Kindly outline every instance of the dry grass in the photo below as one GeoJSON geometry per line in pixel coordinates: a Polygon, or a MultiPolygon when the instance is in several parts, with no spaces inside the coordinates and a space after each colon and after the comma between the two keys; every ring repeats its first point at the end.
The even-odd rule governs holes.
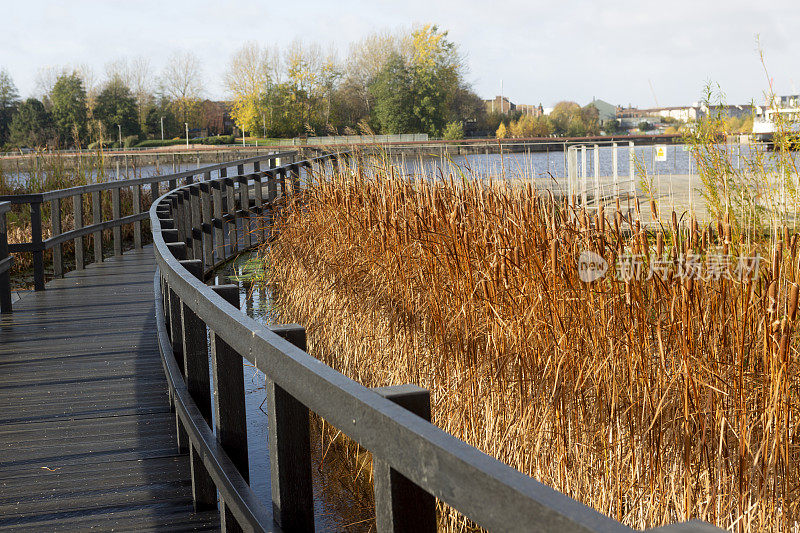
{"type": "Polygon", "coordinates": [[[521,471],[629,525],[642,528],[695,518],[742,531],[790,530],[798,520],[798,353],[793,339],[797,301],[797,238],[786,231],[755,245],[724,220],[707,228],[673,217],[666,227],[647,230],[607,205],[604,218],[570,211],[562,201],[540,196],[530,188],[449,178],[432,181],[400,176],[397,169],[379,160],[374,168],[343,168],[339,173],[311,176],[304,198],[279,221],[279,238],[265,251],[270,276],[280,287],[278,307],[284,318],[307,326],[312,354],[368,387],[414,382],[432,391],[434,424],[521,471]],[[687,254],[765,255],[756,280],[658,278],[621,281],[614,275],[588,285],[578,279],[577,256],[584,250],[594,250],[613,266],[623,254],[660,252],[677,267],[687,254]]]}

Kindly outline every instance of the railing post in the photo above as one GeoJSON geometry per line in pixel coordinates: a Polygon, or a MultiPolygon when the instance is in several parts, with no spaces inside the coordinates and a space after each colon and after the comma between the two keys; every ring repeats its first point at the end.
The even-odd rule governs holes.
{"type": "Polygon", "coordinates": [[[213,235],[212,230],[213,224],[212,213],[210,173],[206,173],[205,180],[199,185],[200,191],[200,201],[201,219],[202,241],[203,257],[204,269],[214,266],[213,253],[213,235]]]}
{"type": "Polygon", "coordinates": [[[188,191],[189,207],[190,233],[192,238],[191,243],[193,259],[203,259],[202,234],[202,224],[200,198],[200,185],[197,184],[190,187],[188,191]]]}
{"type": "MultiPolygon", "coordinates": [[[[78,230],[83,228],[83,202],[81,193],[73,196],[74,229],[78,230]]],[[[75,260],[76,270],[83,270],[85,266],[85,250],[83,236],[74,238],[75,260]]]]}
{"type": "Polygon", "coordinates": [[[160,181],[154,181],[150,183],[150,193],[151,197],[150,200],[151,204],[157,200],[160,196],[160,181]]]}
{"type": "MultiPolygon", "coordinates": [[[[274,518],[280,527],[286,531],[309,532],[314,530],[314,511],[311,468],[309,412],[306,407],[268,377],[267,382],[268,431],[273,509],[274,518]]],[[[302,350],[307,350],[305,328],[295,324],[280,326],[272,326],[271,330],[302,350]]]]}
{"type": "Polygon", "coordinates": [[[190,214],[189,203],[188,201],[189,197],[187,190],[182,189],[177,192],[178,205],[177,208],[177,217],[176,222],[182,234],[183,241],[187,246],[187,257],[191,250],[191,240],[192,238],[190,228],[191,224],[189,218],[190,214]]]}
{"type": "MultiPolygon", "coordinates": [[[[12,308],[10,278],[10,272],[7,270],[0,273],[0,313],[12,313],[12,308]]],[[[0,261],[9,258],[6,212],[0,213],[0,261]]]]}
{"type": "Polygon", "coordinates": [[[225,260],[224,218],[223,220],[224,213],[222,195],[222,188],[224,185],[224,180],[218,180],[211,183],[213,200],[213,222],[213,248],[216,252],[216,258],[220,261],[225,260]]]}
{"type": "Polygon", "coordinates": [[[43,250],[41,215],[41,201],[31,202],[31,220],[33,252],[34,288],[37,292],[45,289],[44,273],[43,250]]]}
{"type": "Polygon", "coordinates": [[[263,242],[265,238],[265,225],[263,221],[264,214],[263,187],[262,179],[263,175],[260,171],[260,165],[256,162],[254,165],[256,172],[254,175],[254,183],[255,211],[262,220],[262,222],[258,223],[259,217],[256,220],[260,227],[258,232],[260,237],[259,242],[263,242]]]}
{"type": "Polygon", "coordinates": [[[226,213],[230,215],[231,219],[228,225],[228,242],[231,255],[238,250],[238,230],[237,219],[238,219],[236,206],[235,191],[232,179],[225,179],[224,181],[226,189],[226,205],[227,203],[226,213]]]}
{"type": "MultiPolygon", "coordinates": [[[[141,213],[141,200],[142,186],[138,184],[132,187],[132,206],[134,215],[141,213]]],[[[142,224],[141,220],[134,221],[134,246],[136,250],[142,250],[142,224]]]]}
{"type": "MultiPolygon", "coordinates": [[[[115,187],[111,190],[112,194],[112,219],[118,221],[121,217],[120,187],[115,187]]],[[[122,248],[121,225],[114,225],[112,229],[114,254],[117,257],[122,255],[122,248]]]]}
{"type": "MultiPolygon", "coordinates": [[[[436,505],[435,498],[389,466],[389,464],[373,456],[373,472],[377,531],[381,533],[388,532],[435,532],[437,528],[436,521],[436,505]]],[[[373,388],[375,392],[426,420],[430,422],[431,418],[430,397],[429,391],[415,385],[401,385],[389,387],[373,388]]]]}
{"type": "Polygon", "coordinates": [[[285,198],[287,195],[287,185],[286,183],[287,179],[287,175],[286,177],[287,171],[285,167],[279,170],[279,179],[281,190],[281,196],[285,198]]]}
{"type": "MultiPolygon", "coordinates": [[[[101,224],[102,215],[101,196],[100,191],[94,191],[91,193],[92,203],[92,215],[93,224],[101,224]]],[[[98,230],[93,233],[93,240],[94,260],[97,264],[103,261],[102,242],[102,231],[98,230]]]]}
{"type": "MultiPolygon", "coordinates": [[[[169,330],[172,349],[177,363],[182,373],[185,373],[183,351],[183,342],[181,312],[182,304],[176,293],[168,286],[166,293],[168,299],[166,312],[168,316],[169,330]]],[[[179,416],[176,414],[176,428],[178,449],[179,453],[187,453],[189,450],[189,439],[185,429],[181,423],[179,416]]],[[[184,243],[180,242],[176,243],[167,243],[168,248],[174,257],[179,260],[186,260],[186,248],[184,243]]]]}
{"type": "MultiPolygon", "coordinates": [[[[241,355],[231,348],[216,332],[212,332],[212,366],[214,386],[214,412],[218,438],[223,448],[244,479],[249,482],[249,470],[244,392],[243,360],[241,355]]],[[[218,285],[211,288],[229,303],[239,309],[239,289],[237,285],[218,285]]],[[[222,531],[240,531],[235,518],[223,501],[221,507],[222,531]]]]}
{"type": "MultiPolygon", "coordinates": [[[[61,198],[57,198],[51,201],[51,214],[50,212],[51,220],[52,237],[55,237],[61,234],[61,198]]],[[[63,277],[63,262],[62,247],[60,243],[53,246],[52,250],[54,277],[63,277]]]]}
{"type": "MultiPolygon", "coordinates": [[[[180,300],[170,287],[168,294],[170,303],[169,307],[170,319],[170,335],[172,346],[178,365],[183,373],[184,370],[183,359],[183,343],[180,326],[181,322],[180,315],[180,300]]],[[[181,242],[175,243],[167,243],[167,247],[175,258],[180,261],[186,259],[186,248],[185,244],[181,242]]]]}
{"type": "MultiPolygon", "coordinates": [[[[242,212],[241,220],[242,228],[242,246],[249,247],[252,243],[252,239],[250,223],[249,191],[248,178],[240,173],[237,179],[239,186],[238,192],[240,208],[242,212]]],[[[240,164],[239,169],[244,168],[240,164]]]]}
{"type": "Polygon", "coordinates": [[[268,179],[268,187],[267,202],[273,203],[277,196],[278,178],[274,171],[270,171],[267,175],[268,179]]]}
{"type": "MultiPolygon", "coordinates": [[[[199,410],[210,427],[212,427],[212,417],[207,332],[205,324],[183,301],[181,307],[181,316],[185,378],[188,390],[199,410]]],[[[190,460],[193,498],[195,509],[199,511],[215,507],[217,502],[216,488],[200,456],[190,442],[190,460]]],[[[197,279],[202,279],[203,265],[200,260],[189,260],[180,262],[197,279]]]]}

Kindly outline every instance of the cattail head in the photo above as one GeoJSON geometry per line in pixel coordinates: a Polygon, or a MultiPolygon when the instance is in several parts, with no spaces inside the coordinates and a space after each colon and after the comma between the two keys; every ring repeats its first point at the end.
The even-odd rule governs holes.
{"type": "Polygon", "coordinates": [[[777,311],[777,293],[778,289],[776,280],[773,280],[768,288],[767,299],[767,310],[769,314],[775,314],[777,311]]]}
{"type": "Polygon", "coordinates": [[[663,232],[659,231],[656,236],[656,248],[657,256],[659,259],[663,257],[664,242],[663,237],[663,232]]]}
{"type": "Polygon", "coordinates": [[[797,283],[793,283],[790,288],[789,301],[789,317],[793,322],[797,316],[798,298],[800,294],[800,287],[797,283]]]}
{"type": "Polygon", "coordinates": [[[774,280],[778,280],[780,273],[783,256],[782,257],[783,249],[783,241],[777,241],[773,256],[772,269],[772,276],[774,280]]]}
{"type": "Polygon", "coordinates": [[[597,225],[599,233],[605,233],[605,224],[604,207],[601,203],[598,208],[597,219],[597,225]]]}

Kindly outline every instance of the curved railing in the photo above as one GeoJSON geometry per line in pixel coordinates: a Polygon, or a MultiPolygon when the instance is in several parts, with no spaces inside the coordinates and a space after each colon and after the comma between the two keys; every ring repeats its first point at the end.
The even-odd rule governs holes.
{"type": "MultiPolygon", "coordinates": [[[[245,530],[266,531],[279,527],[290,531],[310,531],[314,529],[309,421],[309,411],[313,411],[373,454],[377,530],[381,531],[432,531],[436,529],[435,498],[447,503],[475,523],[492,531],[631,531],[626,526],[534,480],[432,425],[428,392],[413,386],[368,389],[307,354],[304,328],[297,325],[267,327],[240,312],[236,285],[207,286],[202,280],[214,265],[238,252],[237,236],[260,234],[251,223],[251,214],[269,214],[299,187],[302,172],[323,171],[339,164],[339,157],[331,155],[231,178],[219,178],[184,186],[160,197],[149,209],[158,269],[155,280],[159,344],[176,413],[180,445],[191,450],[194,499],[199,508],[216,506],[218,489],[224,528],[233,528],[232,520],[245,530]],[[243,358],[266,375],[272,496],[272,511],[249,487],[243,377],[243,358]]],[[[696,522],[660,528],[664,531],[715,531],[711,525],[696,522]]]]}

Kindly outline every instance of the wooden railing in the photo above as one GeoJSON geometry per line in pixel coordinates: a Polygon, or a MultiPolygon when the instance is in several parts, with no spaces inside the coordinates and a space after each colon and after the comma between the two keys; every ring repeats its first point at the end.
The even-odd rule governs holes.
{"type": "Polygon", "coordinates": [[[12,310],[10,278],[9,271],[13,264],[13,259],[9,254],[7,223],[7,214],[11,208],[11,202],[0,202],[0,312],[9,314],[12,310]]]}
{"type": "MultiPolygon", "coordinates": [[[[222,177],[227,176],[230,169],[234,169],[235,174],[242,175],[246,166],[257,171],[262,163],[273,166],[277,159],[294,159],[296,152],[288,151],[222,163],[170,174],[99,183],[33,194],[0,196],[0,202],[29,206],[31,229],[29,242],[9,244],[8,251],[13,254],[32,254],[34,290],[45,290],[45,275],[44,252],[52,249],[53,277],[61,277],[65,272],[62,245],[70,240],[74,242],[75,269],[82,270],[87,263],[87,246],[91,238],[94,262],[101,262],[104,257],[103,230],[112,229],[113,255],[118,256],[123,254],[122,226],[133,226],[133,247],[140,250],[142,245],[142,222],[148,219],[149,200],[157,198],[164,192],[209,176],[215,171],[222,177]],[[63,202],[72,202],[72,229],[65,230],[66,222],[63,208],[63,202]],[[46,204],[49,209],[50,237],[44,239],[42,210],[46,204]],[[85,224],[84,209],[87,205],[86,198],[90,198],[91,223],[85,224]],[[111,214],[103,213],[103,204],[107,202],[110,194],[111,214]],[[130,210],[123,212],[122,198],[130,198],[130,210]]],[[[8,288],[8,281],[0,276],[0,293],[8,288]]],[[[0,247],[0,262],[3,251],[0,247]]]]}
{"type": "MultiPolygon", "coordinates": [[[[430,424],[430,395],[414,385],[369,390],[307,354],[305,329],[296,324],[268,327],[240,312],[237,285],[206,285],[204,281],[216,265],[270,235],[269,221],[276,211],[292,204],[292,196],[300,191],[304,172],[330,172],[343,161],[332,153],[315,159],[226,178],[210,179],[180,187],[160,197],[149,210],[158,271],[154,280],[158,338],[176,417],[179,446],[190,454],[193,495],[197,509],[220,506],[223,530],[304,531],[314,530],[309,415],[312,411],[372,453],[377,531],[435,531],[437,498],[489,531],[544,531],[623,532],[631,529],[479,451],[430,424]],[[261,501],[250,488],[243,374],[243,359],[265,374],[267,381],[268,431],[272,503],[261,501]]],[[[694,522],[663,527],[659,531],[719,531],[706,523],[694,522]]]]}

